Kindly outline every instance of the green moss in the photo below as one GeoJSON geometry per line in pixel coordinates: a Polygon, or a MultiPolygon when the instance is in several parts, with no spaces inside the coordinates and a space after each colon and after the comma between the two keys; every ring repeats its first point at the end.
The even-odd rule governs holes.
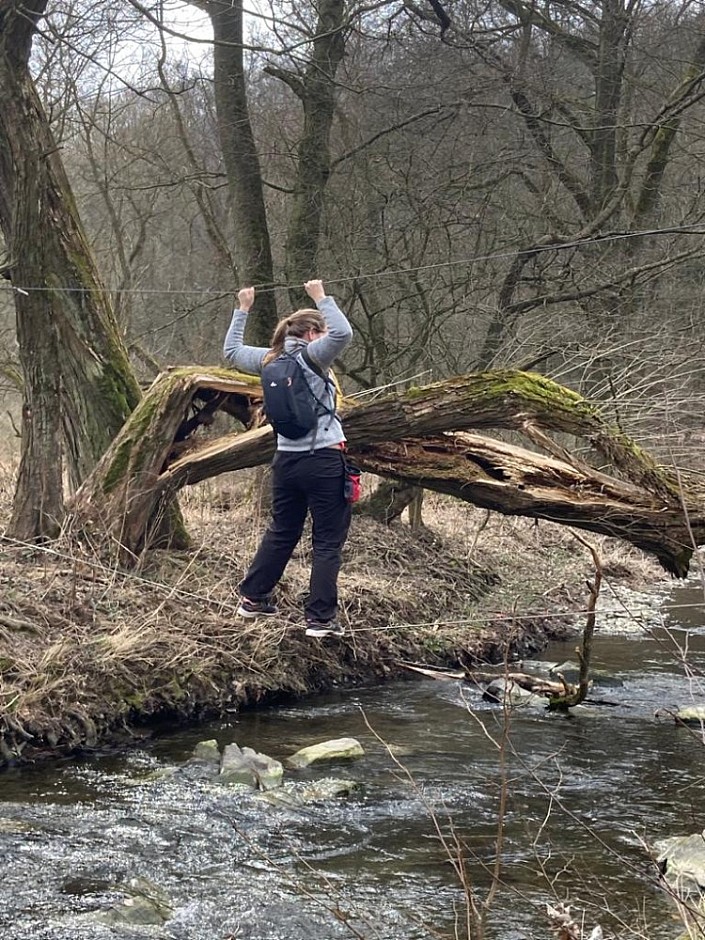
{"type": "Polygon", "coordinates": [[[126,439],[119,444],[110,467],[105,476],[103,483],[103,492],[108,495],[112,491],[124,477],[128,470],[132,448],[130,439],[126,439]]]}
{"type": "Polygon", "coordinates": [[[137,712],[141,711],[147,699],[147,695],[145,693],[136,691],[124,696],[123,700],[130,709],[137,712]]]}
{"type": "Polygon", "coordinates": [[[103,484],[103,491],[107,494],[111,492],[125,476],[130,468],[131,462],[133,471],[139,471],[145,459],[146,451],[140,451],[139,444],[143,439],[153,421],[160,403],[151,396],[143,399],[132,413],[121,433],[122,438],[118,443],[112,462],[105,476],[103,484]],[[138,448],[135,453],[135,446],[137,441],[138,448]]]}
{"type": "Polygon", "coordinates": [[[205,374],[231,382],[235,382],[256,388],[260,386],[260,378],[257,376],[222,367],[205,366],[207,367],[183,366],[170,370],[169,375],[178,379],[191,377],[205,374]]]}
{"type": "Polygon", "coordinates": [[[424,395],[428,395],[428,393],[430,386],[422,387],[412,386],[407,389],[404,395],[405,398],[412,401],[418,398],[424,397],[424,395]]]}
{"type": "MultiPolygon", "coordinates": [[[[114,415],[115,425],[107,429],[108,433],[114,435],[141,398],[139,386],[131,369],[128,356],[118,332],[109,298],[97,278],[96,270],[89,246],[85,240],[75,209],[72,193],[69,189],[63,193],[76,226],[77,245],[75,240],[69,244],[68,260],[72,268],[73,279],[83,288],[91,290],[94,298],[90,301],[93,309],[91,320],[97,319],[103,327],[103,335],[98,337],[99,341],[104,339],[96,349],[103,370],[98,379],[98,389],[106,411],[114,415]]],[[[57,275],[50,273],[46,278],[48,286],[61,290],[66,285],[57,275]]],[[[80,318],[84,330],[90,330],[90,324],[86,320],[85,301],[81,301],[81,309],[76,316],[80,318]]]]}
{"type": "Polygon", "coordinates": [[[132,472],[138,472],[143,469],[146,459],[153,454],[152,441],[147,439],[147,432],[154,427],[161,402],[150,398],[145,398],[134,412],[129,424],[129,437],[131,442],[132,460],[132,472]]]}
{"type": "Polygon", "coordinates": [[[192,542],[191,538],[189,534],[182,514],[177,503],[173,500],[168,507],[169,517],[169,542],[168,547],[172,549],[185,549],[190,547],[192,542]]]}
{"type": "MultiPolygon", "coordinates": [[[[541,374],[511,370],[499,370],[467,376],[460,376],[457,381],[457,388],[470,396],[478,392],[482,397],[499,398],[508,394],[514,394],[526,399],[567,408],[577,407],[583,417],[597,417],[597,410],[579,394],[562,386],[541,374]]],[[[420,387],[412,386],[405,392],[404,397],[411,401],[431,395],[439,388],[447,390],[453,388],[453,380],[420,387]]]]}
{"type": "Polygon", "coordinates": [[[429,636],[424,638],[422,645],[424,649],[428,650],[431,654],[442,654],[447,648],[448,644],[440,640],[440,639],[429,636]]]}
{"type": "Polygon", "coordinates": [[[167,689],[169,695],[175,703],[183,701],[188,698],[188,693],[187,688],[183,685],[178,677],[173,677],[168,684],[167,689]]]}
{"type": "Polygon", "coordinates": [[[117,431],[119,427],[127,418],[139,400],[132,396],[128,397],[128,391],[132,391],[126,385],[123,377],[113,369],[110,365],[106,365],[98,380],[98,390],[102,399],[107,405],[107,409],[112,413],[119,425],[113,430],[117,431]]]}

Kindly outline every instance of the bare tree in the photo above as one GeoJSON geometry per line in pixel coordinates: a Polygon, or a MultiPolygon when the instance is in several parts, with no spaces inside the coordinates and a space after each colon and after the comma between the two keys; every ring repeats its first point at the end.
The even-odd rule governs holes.
{"type": "Polygon", "coordinates": [[[323,0],[317,7],[317,19],[310,42],[312,48],[310,56],[301,67],[296,67],[295,57],[288,67],[271,64],[265,70],[285,82],[300,101],[303,114],[303,124],[297,151],[297,161],[286,243],[286,271],[293,303],[297,304],[302,296],[301,288],[292,286],[302,284],[316,268],[327,184],[331,169],[330,139],[335,110],[336,74],[345,52],[346,9],[343,0],[323,0]]]}
{"type": "Polygon", "coordinates": [[[22,434],[22,455],[11,532],[22,540],[56,534],[63,518],[62,450],[66,456],[69,475],[76,486],[88,475],[140,397],[106,294],[92,260],[61,159],[28,68],[33,36],[46,8],[45,0],[20,5],[12,0],[0,2],[0,223],[10,259],[9,269],[16,291],[17,331],[25,383],[22,434]]]}
{"type": "Polygon", "coordinates": [[[242,0],[232,3],[221,0],[200,0],[194,4],[207,12],[212,22],[214,34],[214,82],[219,134],[230,194],[233,215],[235,254],[239,284],[257,284],[261,289],[256,314],[251,319],[250,333],[253,343],[266,344],[273,331],[277,318],[274,294],[265,289],[274,282],[270,238],[267,220],[259,155],[253,132],[249,109],[244,57],[242,0]]]}

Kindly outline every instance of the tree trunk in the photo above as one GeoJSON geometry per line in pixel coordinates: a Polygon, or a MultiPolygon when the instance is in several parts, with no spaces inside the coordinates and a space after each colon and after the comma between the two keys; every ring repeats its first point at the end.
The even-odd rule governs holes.
{"type": "MultiPolygon", "coordinates": [[[[503,513],[545,519],[621,538],[657,557],[665,569],[681,577],[686,575],[694,545],[705,539],[705,516],[701,489],[682,489],[680,478],[660,466],[627,437],[604,423],[587,400],[539,375],[504,371],[463,376],[364,405],[343,406],[346,434],[358,465],[387,478],[430,489],[503,513]],[[561,450],[545,431],[566,432],[586,440],[621,476],[609,476],[561,450]],[[481,436],[455,432],[469,428],[513,428],[550,453],[550,457],[481,436]]],[[[225,370],[180,369],[159,377],[93,474],[77,494],[72,506],[78,528],[122,545],[124,558],[136,554],[149,540],[148,524],[168,497],[182,488],[220,473],[260,465],[272,459],[275,439],[269,426],[201,444],[194,441],[186,454],[173,446],[194,397],[219,392],[230,411],[236,402],[256,405],[262,397],[258,380],[225,370]]]]}
{"type": "Polygon", "coordinates": [[[62,441],[70,480],[75,487],[90,473],[138,400],[140,394],[105,291],[100,283],[53,136],[29,72],[28,62],[35,25],[44,12],[45,0],[35,0],[20,7],[10,0],[0,0],[0,223],[10,259],[10,273],[16,292],[17,332],[25,382],[21,463],[10,534],[23,540],[55,535],[63,517],[62,441]]]}
{"type": "MultiPolygon", "coordinates": [[[[194,4],[208,13],[214,29],[214,81],[218,128],[229,190],[234,226],[235,256],[241,285],[255,285],[262,288],[273,284],[273,267],[260,164],[250,119],[243,56],[243,0],[200,0],[194,4]]],[[[257,305],[249,321],[248,339],[255,345],[268,345],[277,321],[277,313],[274,292],[261,290],[258,294],[257,305]]]]}
{"type": "MultiPolygon", "coordinates": [[[[330,137],[333,120],[336,88],[335,77],[346,48],[342,30],[347,8],[342,0],[323,0],[318,6],[319,14],[312,54],[303,81],[298,91],[304,109],[304,126],[298,149],[298,161],[294,200],[289,219],[286,250],[287,278],[290,285],[299,285],[315,274],[324,203],[324,195],[331,168],[330,137]]],[[[293,306],[299,305],[303,296],[301,287],[289,286],[293,306]]]]}
{"type": "Polygon", "coordinates": [[[603,0],[599,25],[599,40],[594,78],[595,84],[595,104],[594,125],[590,144],[591,162],[592,201],[593,212],[597,213],[604,209],[613,195],[618,183],[617,154],[617,137],[620,126],[619,113],[625,57],[626,36],[630,17],[625,8],[623,0],[603,0]]]}
{"type": "Polygon", "coordinates": [[[400,517],[405,509],[413,503],[419,491],[417,487],[395,481],[385,481],[379,483],[374,492],[360,503],[358,511],[388,525],[400,517]]]}
{"type": "Polygon", "coordinates": [[[412,531],[417,532],[424,528],[423,515],[423,510],[424,492],[423,488],[417,487],[415,491],[412,499],[408,506],[409,524],[412,531]]]}
{"type": "MultiPolygon", "coordinates": [[[[179,369],[164,374],[155,381],[91,476],[82,486],[72,501],[72,511],[84,533],[99,545],[115,540],[125,561],[134,558],[145,545],[151,545],[173,497],[183,483],[173,483],[164,476],[171,462],[185,459],[184,450],[190,443],[187,439],[199,426],[199,421],[187,416],[196,401],[213,401],[213,395],[220,395],[216,405],[238,416],[238,420],[247,420],[248,403],[261,400],[261,388],[257,379],[224,370],[179,369]],[[228,395],[235,400],[228,403],[224,398],[228,395]]],[[[267,456],[262,457],[255,451],[256,456],[246,466],[256,466],[266,462],[267,456]]],[[[253,434],[274,440],[271,430],[268,426],[253,434]]],[[[211,415],[216,408],[209,407],[211,415]]]]}

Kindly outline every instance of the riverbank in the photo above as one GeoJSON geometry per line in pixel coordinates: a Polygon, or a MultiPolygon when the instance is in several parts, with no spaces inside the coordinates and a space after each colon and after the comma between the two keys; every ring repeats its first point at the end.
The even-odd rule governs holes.
{"type": "MultiPolygon", "coordinates": [[[[408,675],[404,662],[449,667],[526,656],[579,623],[593,562],[587,548],[561,527],[498,517],[437,495],[426,497],[423,530],[414,532],[403,522],[389,528],[359,516],[354,519],[340,581],[345,638],[312,641],[304,635],[300,612],[308,571],[306,543],[290,564],[278,598],[282,616],[269,621],[244,621],[236,616],[237,586],[267,520],[252,517],[243,481],[224,488],[223,484],[194,488],[181,499],[194,547],[187,552],[152,552],[132,571],[122,571],[61,541],[40,547],[4,541],[0,571],[0,766],[124,744],[151,734],[154,723],[196,720],[335,688],[408,675]]],[[[634,550],[591,537],[603,555],[606,577],[636,587],[662,579],[661,569],[634,550]]]]}

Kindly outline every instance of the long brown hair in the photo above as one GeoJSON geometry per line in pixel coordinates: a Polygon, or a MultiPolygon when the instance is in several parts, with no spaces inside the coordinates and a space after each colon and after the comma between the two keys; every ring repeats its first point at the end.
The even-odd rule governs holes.
{"type": "Polygon", "coordinates": [[[265,356],[263,362],[267,363],[278,357],[284,352],[286,337],[302,338],[309,330],[325,331],[326,323],[324,317],[317,309],[301,309],[296,311],[289,316],[279,321],[271,339],[271,349],[265,356]]]}

